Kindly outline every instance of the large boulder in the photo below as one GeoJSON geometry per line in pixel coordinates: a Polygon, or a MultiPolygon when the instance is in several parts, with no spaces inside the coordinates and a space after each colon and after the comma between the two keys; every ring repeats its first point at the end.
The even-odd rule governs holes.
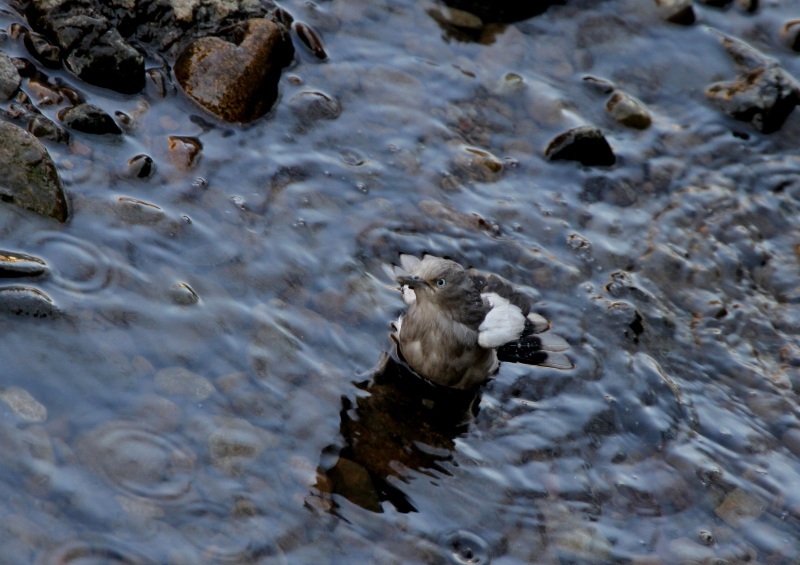
{"type": "Polygon", "coordinates": [[[222,120],[240,123],[250,122],[268,112],[276,100],[281,69],[291,61],[294,52],[291,41],[283,27],[267,19],[257,18],[248,21],[237,27],[234,37],[229,41],[216,37],[204,37],[190,42],[177,58],[174,69],[175,75],[183,90],[198,104],[222,120]]]}
{"type": "Polygon", "coordinates": [[[0,201],[11,203],[54,218],[62,222],[67,219],[68,211],[65,193],[54,163],[43,144],[29,132],[15,125],[5,122],[0,122],[0,171],[4,171],[0,178],[0,201]]]}

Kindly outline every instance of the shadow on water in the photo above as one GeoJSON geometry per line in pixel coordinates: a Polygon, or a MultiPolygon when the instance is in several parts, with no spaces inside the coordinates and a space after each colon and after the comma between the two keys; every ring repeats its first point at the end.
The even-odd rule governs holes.
{"type": "MultiPolygon", "coordinates": [[[[359,392],[354,399],[343,397],[342,402],[340,432],[345,446],[328,446],[323,453],[316,489],[325,494],[338,494],[361,507],[376,512],[383,512],[381,503],[388,501],[400,512],[417,511],[402,487],[409,469],[437,475],[450,475],[443,463],[452,461],[452,452],[455,448],[454,438],[465,432],[478,412],[480,401],[480,392],[447,389],[424,381],[393,356],[384,354],[368,380],[355,384],[359,392]]],[[[337,508],[335,500],[331,500],[332,510],[337,508]]]]}

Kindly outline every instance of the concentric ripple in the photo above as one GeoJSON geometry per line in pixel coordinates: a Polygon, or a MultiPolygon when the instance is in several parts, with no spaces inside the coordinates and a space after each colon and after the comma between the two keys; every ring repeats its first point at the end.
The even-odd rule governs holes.
{"type": "Polygon", "coordinates": [[[91,243],[62,233],[45,233],[35,242],[41,247],[39,254],[45,257],[52,270],[53,280],[63,288],[72,291],[84,293],[98,291],[108,286],[112,279],[113,271],[109,260],[100,249],[91,243]]]}
{"type": "Polygon", "coordinates": [[[148,563],[152,561],[119,543],[106,539],[91,541],[73,540],[46,553],[37,561],[37,565],[91,565],[95,564],[112,565],[136,565],[148,563]]]}
{"type": "Polygon", "coordinates": [[[190,492],[196,457],[192,451],[170,439],[151,431],[123,422],[112,422],[98,427],[80,442],[80,453],[86,465],[113,485],[128,495],[159,501],[175,501],[190,492]]]}

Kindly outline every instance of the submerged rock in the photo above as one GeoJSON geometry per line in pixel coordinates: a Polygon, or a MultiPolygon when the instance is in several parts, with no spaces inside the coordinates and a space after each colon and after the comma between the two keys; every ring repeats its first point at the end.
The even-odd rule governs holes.
{"type": "Polygon", "coordinates": [[[800,84],[774,61],[743,42],[719,33],[724,47],[735,61],[742,74],[734,81],[712,84],[706,91],[707,96],[728,114],[738,120],[751,123],[755,128],[764,133],[770,133],[779,130],[789,115],[800,102],[800,84]]]}
{"type": "Polygon", "coordinates": [[[62,222],[67,219],[68,211],[65,193],[54,163],[44,146],[36,137],[18,126],[5,122],[0,122],[0,170],[4,172],[0,177],[0,200],[12,203],[38,213],[52,217],[62,222]]]}
{"type": "Polygon", "coordinates": [[[551,160],[568,160],[577,161],[586,166],[610,166],[616,162],[616,157],[601,131],[597,128],[592,126],[581,126],[567,131],[554,138],[548,145],[544,155],[551,160]]]}
{"type": "Polygon", "coordinates": [[[191,42],[179,55],[174,69],[177,80],[185,92],[198,104],[222,120],[241,123],[253,121],[270,110],[277,97],[277,88],[281,69],[290,62],[294,52],[291,42],[282,27],[267,19],[251,19],[237,28],[232,42],[216,37],[204,37],[191,42]]]}
{"type": "Polygon", "coordinates": [[[18,416],[24,421],[32,423],[40,423],[46,421],[48,415],[46,407],[38,402],[27,390],[14,386],[5,389],[0,392],[0,399],[18,416]]]}

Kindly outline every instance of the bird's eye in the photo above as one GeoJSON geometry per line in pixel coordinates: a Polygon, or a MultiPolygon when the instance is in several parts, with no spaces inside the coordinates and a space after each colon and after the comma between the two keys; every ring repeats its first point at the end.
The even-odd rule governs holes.
{"type": "Polygon", "coordinates": [[[436,281],[437,286],[442,287],[444,287],[446,284],[446,280],[443,278],[441,278],[436,281]]]}

